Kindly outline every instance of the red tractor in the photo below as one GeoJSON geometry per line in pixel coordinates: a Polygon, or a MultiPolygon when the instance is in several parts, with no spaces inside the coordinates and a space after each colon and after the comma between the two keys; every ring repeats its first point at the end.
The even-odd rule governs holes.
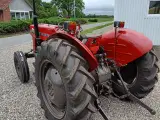
{"type": "Polygon", "coordinates": [[[76,22],[65,22],[60,25],[38,24],[35,7],[35,1],[33,0],[34,16],[34,25],[30,25],[30,29],[33,41],[33,49],[31,52],[25,53],[18,51],[14,53],[14,60],[15,66],[18,76],[22,83],[28,82],[29,78],[29,70],[27,60],[29,58],[35,58],[35,72],[36,86],[38,91],[37,95],[41,102],[41,107],[44,109],[46,118],[50,120],[88,120],[91,114],[97,110],[98,110],[105,120],[107,120],[107,117],[101,107],[100,102],[98,99],[100,95],[108,96],[109,94],[124,100],[131,100],[136,102],[143,107],[147,109],[153,116],[156,112],[148,106],[139,100],[149,94],[153,89],[158,79],[157,74],[159,70],[157,63],[158,60],[152,48],[152,42],[142,34],[129,29],[124,29],[124,22],[114,22],[114,26],[115,30],[106,33],[100,36],[90,37],[83,37],[79,35],[80,27],[76,22]]]}

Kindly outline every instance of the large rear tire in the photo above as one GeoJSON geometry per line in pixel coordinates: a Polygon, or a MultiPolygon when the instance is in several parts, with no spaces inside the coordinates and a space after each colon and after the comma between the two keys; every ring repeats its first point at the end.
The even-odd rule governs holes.
{"type": "MultiPolygon", "coordinates": [[[[158,81],[158,77],[157,72],[158,74],[159,70],[157,63],[158,59],[155,54],[153,50],[152,50],[140,58],[130,63],[126,66],[120,69],[120,72],[124,81],[132,94],[133,94],[140,99],[145,97],[152,91],[154,87],[156,82],[158,81]]],[[[117,81],[118,85],[114,84],[113,85],[113,89],[116,94],[120,96],[124,94],[124,91],[122,92],[123,89],[118,86],[121,86],[120,82],[118,82],[119,80],[117,80],[117,81]]],[[[128,100],[128,99],[129,98],[125,99],[128,100]]],[[[118,79],[118,77],[116,78],[118,79]]]]}
{"type": "Polygon", "coordinates": [[[38,49],[38,52],[35,65],[36,81],[36,85],[38,92],[37,96],[38,96],[41,102],[41,107],[44,109],[46,118],[49,120],[88,120],[91,114],[91,113],[95,112],[94,102],[97,97],[97,95],[94,89],[93,84],[95,80],[91,74],[87,71],[88,67],[88,65],[84,58],[80,56],[78,51],[74,46],[70,44],[66,41],[62,39],[56,38],[54,38],[47,41],[44,41],[38,49]],[[50,82],[50,85],[48,85],[49,82],[45,83],[47,75],[50,82]],[[49,89],[54,85],[53,89],[49,89]]]}

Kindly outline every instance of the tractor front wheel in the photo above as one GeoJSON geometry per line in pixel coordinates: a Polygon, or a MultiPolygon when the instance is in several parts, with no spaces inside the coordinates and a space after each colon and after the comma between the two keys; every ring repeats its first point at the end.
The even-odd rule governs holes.
{"type": "Polygon", "coordinates": [[[27,59],[22,51],[16,51],[18,52],[14,52],[14,63],[15,67],[18,77],[22,83],[27,83],[28,82],[30,77],[28,63],[27,64],[27,59]]]}
{"type": "MultiPolygon", "coordinates": [[[[138,59],[121,68],[120,67],[120,72],[124,81],[132,94],[133,94],[140,99],[143,98],[149,94],[153,89],[155,85],[155,84],[158,80],[157,74],[159,70],[157,63],[158,60],[153,50],[151,50],[151,51],[144,55],[138,59]]],[[[117,83],[115,84],[113,84],[113,89],[116,94],[120,96],[123,95],[124,92],[121,92],[122,89],[124,89],[119,87],[122,86],[120,81],[119,80],[118,76],[117,78],[117,83]]],[[[128,101],[128,98],[127,99],[128,101]]]]}
{"type": "Polygon", "coordinates": [[[85,59],[81,56],[79,54],[79,50],[78,52],[77,48],[70,44],[66,41],[62,39],[57,38],[53,38],[53,39],[46,41],[43,42],[40,47],[37,48],[37,52],[38,51],[35,65],[36,79],[36,85],[38,92],[37,96],[38,96],[41,102],[41,107],[44,109],[46,118],[49,120],[88,120],[91,114],[91,113],[95,112],[94,102],[97,97],[97,95],[94,89],[93,82],[94,84],[95,80],[92,75],[88,72],[88,64],[85,59]]]}

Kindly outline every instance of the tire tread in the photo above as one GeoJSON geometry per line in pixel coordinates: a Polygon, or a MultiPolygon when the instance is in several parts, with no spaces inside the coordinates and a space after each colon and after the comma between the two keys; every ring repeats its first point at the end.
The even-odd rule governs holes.
{"type": "MultiPolygon", "coordinates": [[[[67,112],[66,119],[65,118],[62,120],[69,120],[67,119],[74,120],[79,119],[79,115],[81,119],[81,120],[85,120],[89,119],[89,118],[91,111],[94,112],[93,110],[90,110],[91,106],[96,109],[92,102],[90,101],[94,101],[97,97],[97,96],[94,89],[91,88],[93,88],[93,84],[95,81],[93,77],[86,69],[87,63],[85,59],[79,55],[79,53],[76,47],[72,45],[65,40],[57,38],[56,38],[46,41],[48,42],[44,41],[39,49],[38,53],[41,54],[37,57],[36,64],[36,72],[38,71],[40,61],[44,57],[51,60],[54,63],[59,62],[55,65],[60,67],[59,69],[61,72],[63,76],[65,89],[67,93],[67,99],[71,102],[67,102],[68,106],[69,106],[66,112],[67,112]],[[71,59],[75,61],[69,64],[73,64],[73,68],[67,68],[70,61],[69,60],[71,59]],[[51,57],[53,53],[56,51],[58,55],[53,58],[51,57]],[[76,76],[81,74],[82,78],[77,80],[76,76]],[[58,52],[62,50],[66,49],[64,53],[62,53],[58,52]],[[74,81],[78,85],[74,86],[73,86],[74,81]],[[77,99],[82,99],[78,102],[77,104],[77,99]],[[86,97],[82,97],[84,96],[84,93],[86,97]],[[62,58],[58,57],[62,56],[62,58]],[[87,83],[92,83],[92,86],[91,84],[87,83]]],[[[50,120],[56,120],[49,112],[47,108],[44,103],[41,93],[40,88],[40,83],[38,77],[37,77],[36,78],[36,84],[38,91],[37,95],[41,101],[41,106],[45,111],[45,116],[50,120]]],[[[36,73],[36,77],[38,74],[39,73],[36,73]]]]}

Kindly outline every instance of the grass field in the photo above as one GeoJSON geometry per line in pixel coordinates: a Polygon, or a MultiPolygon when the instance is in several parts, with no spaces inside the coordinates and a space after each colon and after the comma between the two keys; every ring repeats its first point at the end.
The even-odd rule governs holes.
{"type": "Polygon", "coordinates": [[[88,21],[87,25],[88,24],[92,24],[97,22],[90,22],[87,20],[92,19],[98,19],[98,22],[97,23],[109,21],[113,21],[115,19],[113,18],[82,18],[88,21]]]}
{"type": "Polygon", "coordinates": [[[104,27],[109,26],[113,24],[113,22],[109,23],[92,28],[88,29],[87,29],[81,32],[83,33],[80,34],[85,35],[89,33],[92,33],[93,31],[104,28],[104,27]]]}

